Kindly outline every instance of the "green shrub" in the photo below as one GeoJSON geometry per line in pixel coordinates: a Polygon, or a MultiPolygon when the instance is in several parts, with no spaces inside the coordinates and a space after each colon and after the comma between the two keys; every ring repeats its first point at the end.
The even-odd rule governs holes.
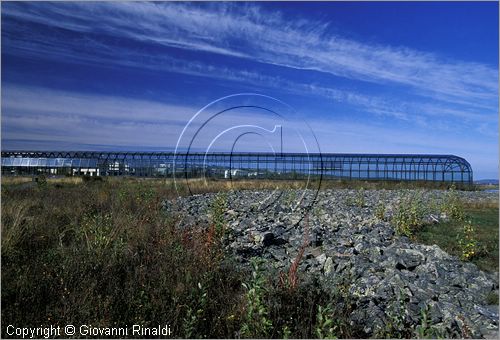
{"type": "Polygon", "coordinates": [[[447,192],[442,204],[442,211],[446,213],[450,218],[456,221],[464,221],[466,218],[464,210],[464,206],[462,201],[459,196],[457,190],[453,184],[447,192]]]}
{"type": "Polygon", "coordinates": [[[211,203],[210,208],[211,224],[215,227],[216,237],[220,238],[224,235],[226,222],[224,215],[227,209],[227,192],[222,192],[217,194],[211,203]]]}
{"type": "Polygon", "coordinates": [[[489,305],[499,305],[499,297],[498,293],[493,292],[489,292],[486,298],[486,303],[489,305]]]}
{"type": "Polygon", "coordinates": [[[254,338],[259,337],[268,337],[273,325],[269,317],[268,309],[265,303],[266,285],[266,281],[262,271],[263,259],[253,258],[251,261],[252,269],[252,277],[249,283],[242,283],[246,290],[246,300],[245,315],[241,329],[239,334],[243,337],[250,337],[254,338]]]}
{"type": "Polygon", "coordinates": [[[363,187],[360,187],[353,196],[348,196],[346,199],[346,205],[360,207],[360,208],[365,207],[365,191],[363,187]]]}
{"type": "Polygon", "coordinates": [[[187,307],[187,311],[186,315],[183,319],[183,325],[184,335],[186,338],[190,338],[194,337],[198,338],[202,338],[204,334],[196,333],[196,326],[204,319],[207,302],[207,292],[204,286],[200,283],[196,286],[200,289],[194,294],[195,298],[192,304],[187,307]]]}
{"type": "Polygon", "coordinates": [[[401,200],[395,211],[393,216],[392,221],[395,227],[396,234],[403,235],[408,237],[412,237],[414,229],[420,227],[426,212],[421,193],[413,195],[405,195],[401,200]]]}
{"type": "Polygon", "coordinates": [[[283,201],[286,207],[293,208],[295,208],[296,203],[297,205],[298,194],[297,196],[297,191],[293,189],[287,189],[289,190],[285,190],[284,193],[283,201]]]}
{"type": "Polygon", "coordinates": [[[421,313],[420,324],[416,328],[416,334],[419,339],[431,339],[444,338],[445,335],[443,330],[438,328],[432,324],[428,318],[428,315],[430,311],[430,306],[426,305],[425,307],[421,309],[421,313]]]}
{"type": "Polygon", "coordinates": [[[332,309],[328,306],[326,307],[318,306],[318,309],[316,317],[317,318],[317,322],[315,330],[316,336],[320,339],[327,339],[336,338],[335,332],[337,331],[337,326],[334,321],[333,317],[333,313],[332,309]]]}

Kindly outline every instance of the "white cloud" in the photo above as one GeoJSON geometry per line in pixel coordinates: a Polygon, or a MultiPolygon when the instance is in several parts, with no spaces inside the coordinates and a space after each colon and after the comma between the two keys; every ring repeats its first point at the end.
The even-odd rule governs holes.
{"type": "MultiPolygon", "coordinates": [[[[6,83],[2,90],[2,140],[37,140],[43,142],[61,142],[74,144],[156,147],[161,146],[170,150],[176,145],[181,133],[190,120],[202,107],[198,106],[183,106],[169,103],[95,94],[88,94],[37,87],[22,86],[6,83]]],[[[257,124],[270,131],[277,124],[284,125],[283,118],[266,110],[247,108],[240,108],[214,115],[221,109],[227,109],[232,106],[226,102],[222,105],[216,104],[205,110],[189,127],[188,133],[180,147],[188,147],[190,137],[195,141],[193,148],[203,148],[208,146],[215,136],[226,128],[235,125],[253,125],[257,124]],[[204,127],[199,135],[194,139],[197,129],[204,127]]],[[[233,104],[242,105],[249,105],[244,97],[239,103],[237,97],[233,104]]],[[[296,123],[296,117],[288,117],[292,123],[289,127],[296,123]]],[[[248,148],[252,139],[244,139],[248,148]]],[[[223,148],[228,145],[218,145],[223,148]]]]}
{"type": "MultiPolygon", "coordinates": [[[[424,95],[439,98],[453,102],[458,101],[473,105],[498,106],[498,70],[483,64],[449,59],[430,53],[406,48],[360,42],[327,33],[328,23],[308,20],[301,18],[286,18],[278,12],[266,11],[255,5],[219,3],[215,4],[155,3],[124,2],[84,3],[49,3],[3,6],[3,13],[8,17],[13,17],[79,32],[104,34],[110,36],[163,45],[245,58],[271,64],[306,70],[314,70],[342,77],[385,84],[390,83],[407,86],[424,95]]],[[[47,37],[50,42],[39,42],[52,48],[54,52],[95,61],[109,58],[114,54],[116,59],[127,60],[127,56],[120,56],[115,46],[106,52],[106,47],[96,50],[101,44],[94,39],[87,41],[93,52],[86,54],[85,48],[75,47],[68,49],[47,37]]],[[[33,49],[48,53],[27,43],[19,49],[33,49]]],[[[133,66],[139,66],[140,62],[130,59],[133,66]]]]}
{"type": "Polygon", "coordinates": [[[153,124],[183,125],[197,109],[181,105],[167,104],[155,101],[149,101],[118,96],[110,96],[49,89],[42,87],[33,87],[9,84],[4,84],[2,91],[2,112],[7,115],[17,114],[24,115],[36,114],[43,117],[58,116],[73,116],[93,120],[107,120],[123,122],[147,122],[153,124]]]}

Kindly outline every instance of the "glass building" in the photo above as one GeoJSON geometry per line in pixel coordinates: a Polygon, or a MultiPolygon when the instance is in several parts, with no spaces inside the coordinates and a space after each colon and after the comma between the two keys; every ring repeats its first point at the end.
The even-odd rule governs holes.
{"type": "Polygon", "coordinates": [[[473,174],[470,164],[463,158],[451,155],[395,154],[321,154],[287,153],[283,154],[263,153],[185,153],[161,152],[97,152],[75,151],[2,151],[2,175],[35,175],[43,173],[57,175],[124,176],[153,177],[172,177],[197,178],[202,177],[228,179],[246,178],[293,179],[311,177],[320,177],[324,179],[420,181],[434,181],[472,184],[473,174]]]}

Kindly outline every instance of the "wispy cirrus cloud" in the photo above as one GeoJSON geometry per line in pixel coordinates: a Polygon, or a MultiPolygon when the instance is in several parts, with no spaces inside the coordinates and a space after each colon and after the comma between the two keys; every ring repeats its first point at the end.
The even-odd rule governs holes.
{"type": "MultiPolygon", "coordinates": [[[[3,6],[3,14],[7,19],[13,18],[76,32],[94,34],[183,49],[201,51],[245,59],[302,70],[312,70],[340,77],[383,84],[397,84],[405,86],[421,95],[454,103],[459,102],[469,105],[487,105],[490,109],[498,106],[498,69],[488,65],[451,59],[431,53],[407,48],[361,42],[328,33],[328,23],[298,18],[286,18],[279,12],[265,10],[256,5],[228,4],[224,3],[195,5],[182,3],[169,3],[107,2],[103,3],[25,4],[3,6]]],[[[112,56],[130,65],[139,66],[155,60],[157,65],[164,63],[176,66],[169,58],[150,56],[127,55],[95,37],[75,42],[74,46],[62,46],[49,37],[34,42],[29,38],[22,44],[12,44],[24,52],[55,53],[88,62],[108,60],[112,56]],[[49,49],[38,48],[37,43],[49,49]]],[[[23,37],[9,36],[8,31],[4,38],[21,41],[23,37]]]]}
{"type": "MultiPolygon", "coordinates": [[[[215,136],[223,130],[236,125],[245,125],[249,126],[257,124],[270,131],[278,124],[283,126],[283,119],[278,115],[261,110],[239,108],[218,114],[219,108],[216,104],[206,109],[200,119],[189,122],[203,106],[187,106],[152,100],[133,99],[122,96],[105,95],[50,89],[43,87],[26,86],[7,83],[2,87],[2,140],[7,142],[7,147],[20,140],[60,143],[75,145],[107,145],[141,147],[157,147],[162,146],[166,149],[172,149],[177,143],[186,125],[191,130],[188,138],[193,138],[193,148],[202,149],[208,146],[215,136]],[[194,133],[200,128],[200,133],[194,133]]],[[[298,124],[296,117],[286,117],[291,127],[298,124]]],[[[227,148],[227,144],[215,145],[220,148],[227,148]]],[[[246,140],[247,145],[251,147],[252,141],[246,140]]],[[[228,109],[226,103],[221,109],[228,109]]],[[[185,142],[182,146],[187,147],[189,143],[185,142]]],[[[292,131],[287,131],[288,137],[292,131]]],[[[229,137],[229,142],[235,141],[229,137]]]]}
{"type": "Polygon", "coordinates": [[[184,124],[197,109],[189,106],[163,103],[158,101],[151,101],[119,96],[111,96],[51,89],[43,87],[35,87],[12,84],[3,84],[2,95],[2,111],[8,116],[20,114],[27,116],[34,114],[42,116],[66,116],[79,117],[84,119],[116,122],[141,123],[141,122],[161,125],[165,124],[174,125],[184,124]]]}
{"type": "Polygon", "coordinates": [[[84,144],[134,145],[171,147],[170,142],[178,137],[179,132],[195,111],[194,107],[115,96],[110,96],[50,89],[43,87],[33,87],[6,83],[2,88],[2,140],[28,140],[44,142],[48,141],[69,143],[73,145],[84,144]]]}
{"type": "MultiPolygon", "coordinates": [[[[46,53],[52,56],[56,55],[61,58],[89,62],[126,66],[139,67],[156,71],[167,71],[209,78],[215,80],[231,81],[240,83],[251,89],[278,89],[285,92],[300,95],[312,96],[349,105],[366,113],[393,118],[423,126],[429,118],[433,119],[432,127],[441,127],[449,125],[449,120],[446,124],[442,121],[459,118],[472,124],[489,122],[494,124],[497,116],[491,113],[497,109],[486,102],[472,103],[460,103],[460,108],[453,107],[453,103],[443,101],[431,101],[423,99],[419,101],[402,101],[397,98],[388,98],[383,95],[366,94],[356,91],[330,87],[321,84],[294,82],[282,77],[268,75],[252,70],[230,68],[219,65],[213,65],[198,61],[191,61],[187,62],[177,58],[162,54],[147,53],[125,47],[109,48],[99,48],[102,44],[88,38],[82,46],[81,41],[66,42],[65,49],[58,49],[58,39],[52,40],[48,38],[39,40],[45,44],[27,52],[46,53]]],[[[126,107],[135,107],[136,112],[141,112],[142,117],[148,117],[149,109],[141,111],[141,101],[137,100],[133,104],[126,107]]],[[[37,104],[27,102],[8,105],[15,105],[31,106],[37,104]]],[[[116,105],[121,108],[120,103],[109,103],[109,106],[116,105]]],[[[178,114],[177,110],[170,110],[170,114],[178,114]]],[[[12,103],[7,96],[4,101],[12,103]]],[[[154,117],[161,120],[161,116],[154,117]]],[[[159,108],[165,113],[164,108],[159,108]]]]}

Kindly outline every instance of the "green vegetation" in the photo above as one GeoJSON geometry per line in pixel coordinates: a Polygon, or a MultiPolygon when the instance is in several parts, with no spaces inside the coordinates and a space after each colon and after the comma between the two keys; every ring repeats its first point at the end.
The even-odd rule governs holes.
{"type": "Polygon", "coordinates": [[[385,203],[382,201],[378,203],[375,209],[375,215],[380,221],[384,221],[385,220],[386,208],[385,203]]]}
{"type": "Polygon", "coordinates": [[[362,186],[357,192],[355,199],[355,205],[361,208],[365,206],[365,194],[364,189],[362,186]]]}
{"type": "Polygon", "coordinates": [[[347,196],[345,204],[348,206],[361,208],[365,207],[365,190],[363,187],[359,187],[361,188],[358,188],[353,196],[347,196]]]}
{"type": "Polygon", "coordinates": [[[442,204],[441,210],[448,215],[451,219],[459,222],[463,222],[466,217],[464,210],[464,205],[460,199],[456,190],[454,186],[447,191],[446,197],[442,204]]]}
{"type": "Polygon", "coordinates": [[[251,279],[249,283],[243,283],[243,285],[246,290],[245,296],[247,301],[246,311],[240,333],[241,337],[249,338],[268,337],[272,327],[272,322],[269,318],[269,314],[268,309],[264,301],[266,290],[266,282],[262,267],[263,259],[253,258],[251,262],[253,269],[251,279]]]}
{"type": "MultiPolygon", "coordinates": [[[[457,256],[466,261],[471,261],[479,266],[482,270],[491,271],[498,271],[498,250],[499,218],[498,201],[487,201],[479,203],[464,203],[453,185],[447,192],[445,197],[439,205],[434,201],[424,202],[421,192],[416,192],[404,194],[394,212],[392,222],[397,234],[409,237],[413,240],[426,244],[436,244],[449,253],[457,256]],[[431,212],[442,212],[448,217],[447,221],[434,224],[426,223],[424,219],[431,212]]],[[[383,207],[380,205],[375,208],[375,214],[380,220],[383,215],[383,207]]]]}
{"type": "Polygon", "coordinates": [[[397,294],[396,300],[387,308],[384,312],[388,318],[387,322],[384,329],[379,329],[377,333],[377,337],[386,338],[408,338],[412,336],[412,330],[405,323],[407,315],[405,313],[405,301],[406,295],[400,290],[397,294]]]}
{"type": "Polygon", "coordinates": [[[470,221],[467,221],[464,225],[461,232],[457,235],[458,245],[461,252],[461,260],[470,260],[477,256],[478,252],[478,242],[475,237],[475,231],[470,221]]]}
{"type": "Polygon", "coordinates": [[[238,329],[238,323],[226,321],[226,316],[235,313],[234,308],[240,306],[241,282],[243,275],[222,256],[213,256],[218,251],[216,242],[210,242],[210,228],[177,229],[173,217],[165,214],[161,208],[161,200],[172,195],[155,182],[117,181],[72,184],[48,183],[46,188],[2,186],[2,321],[8,324],[19,324],[33,327],[42,324],[91,324],[97,326],[107,326],[131,324],[156,325],[170,321],[173,333],[179,336],[229,337],[238,329]]]}
{"type": "Polygon", "coordinates": [[[424,205],[421,192],[410,194],[406,194],[401,200],[395,211],[392,221],[395,227],[396,234],[405,236],[412,237],[415,230],[422,226],[426,210],[425,205],[424,205]]]}
{"type": "MultiPolygon", "coordinates": [[[[225,338],[254,336],[303,338],[329,335],[332,320],[336,321],[338,336],[351,337],[357,334],[344,320],[348,314],[342,308],[318,310],[318,306],[339,306],[337,297],[329,293],[317,282],[301,276],[300,272],[295,272],[293,285],[284,287],[277,272],[261,263],[248,272],[238,267],[223,251],[221,237],[226,229],[224,217],[228,197],[221,192],[211,203],[209,224],[179,229],[175,216],[162,209],[162,201],[167,198],[178,196],[171,182],[158,180],[114,179],[76,181],[69,177],[56,182],[49,179],[41,186],[33,182],[20,182],[2,185],[2,323],[34,327],[42,325],[89,324],[99,327],[139,324],[150,326],[169,323],[174,337],[225,338]]],[[[192,186],[194,190],[206,190],[192,186]]]]}
{"type": "Polygon", "coordinates": [[[427,304],[425,307],[421,309],[421,313],[420,324],[416,328],[416,332],[419,339],[437,339],[444,338],[445,334],[440,330],[436,327],[432,325],[429,319],[430,308],[427,304]]]}
{"type": "MultiPolygon", "coordinates": [[[[182,194],[189,194],[189,190],[193,193],[218,192],[220,191],[250,189],[254,190],[271,189],[300,189],[304,187],[305,179],[235,179],[231,180],[207,178],[208,179],[178,179],[177,186],[182,194]]],[[[451,185],[445,182],[407,181],[356,180],[347,180],[323,178],[321,182],[316,178],[310,177],[308,188],[315,189],[319,187],[322,189],[359,189],[374,190],[383,189],[390,190],[413,189],[448,189],[452,188],[463,190],[479,190],[484,189],[480,186],[458,185],[451,185]]],[[[55,184],[79,184],[83,181],[88,182],[108,181],[109,182],[126,180],[130,182],[151,182],[168,186],[172,189],[175,189],[174,182],[171,178],[162,178],[112,177],[69,176],[67,177],[45,178],[48,183],[55,184]]],[[[41,175],[37,177],[15,176],[6,176],[2,177],[2,185],[24,184],[29,183],[46,175],[41,175]]]]}
{"type": "Polygon", "coordinates": [[[499,303],[499,296],[498,294],[494,292],[490,292],[487,296],[486,302],[490,305],[498,305],[499,303]]]}
{"type": "Polygon", "coordinates": [[[223,237],[226,230],[225,225],[224,214],[227,209],[227,193],[223,192],[217,194],[215,198],[211,204],[211,209],[210,214],[211,220],[210,222],[215,230],[215,236],[218,240],[223,237]]]}
{"type": "Polygon", "coordinates": [[[469,256],[471,261],[477,265],[483,270],[488,271],[498,271],[499,255],[498,243],[499,231],[499,211],[498,207],[491,207],[488,203],[484,207],[478,206],[470,207],[465,205],[464,213],[467,218],[468,222],[453,220],[430,225],[426,225],[419,229],[415,234],[417,241],[426,244],[436,244],[449,253],[460,257],[464,257],[464,250],[467,250],[467,239],[474,241],[475,252],[474,256],[469,256]],[[460,247],[460,241],[466,248],[460,247]],[[467,225],[473,226],[471,231],[467,225]]]}
{"type": "Polygon", "coordinates": [[[333,310],[328,306],[323,308],[322,306],[318,306],[317,317],[317,321],[316,334],[319,339],[327,339],[336,338],[335,333],[337,330],[337,326],[332,318],[333,310]]]}

